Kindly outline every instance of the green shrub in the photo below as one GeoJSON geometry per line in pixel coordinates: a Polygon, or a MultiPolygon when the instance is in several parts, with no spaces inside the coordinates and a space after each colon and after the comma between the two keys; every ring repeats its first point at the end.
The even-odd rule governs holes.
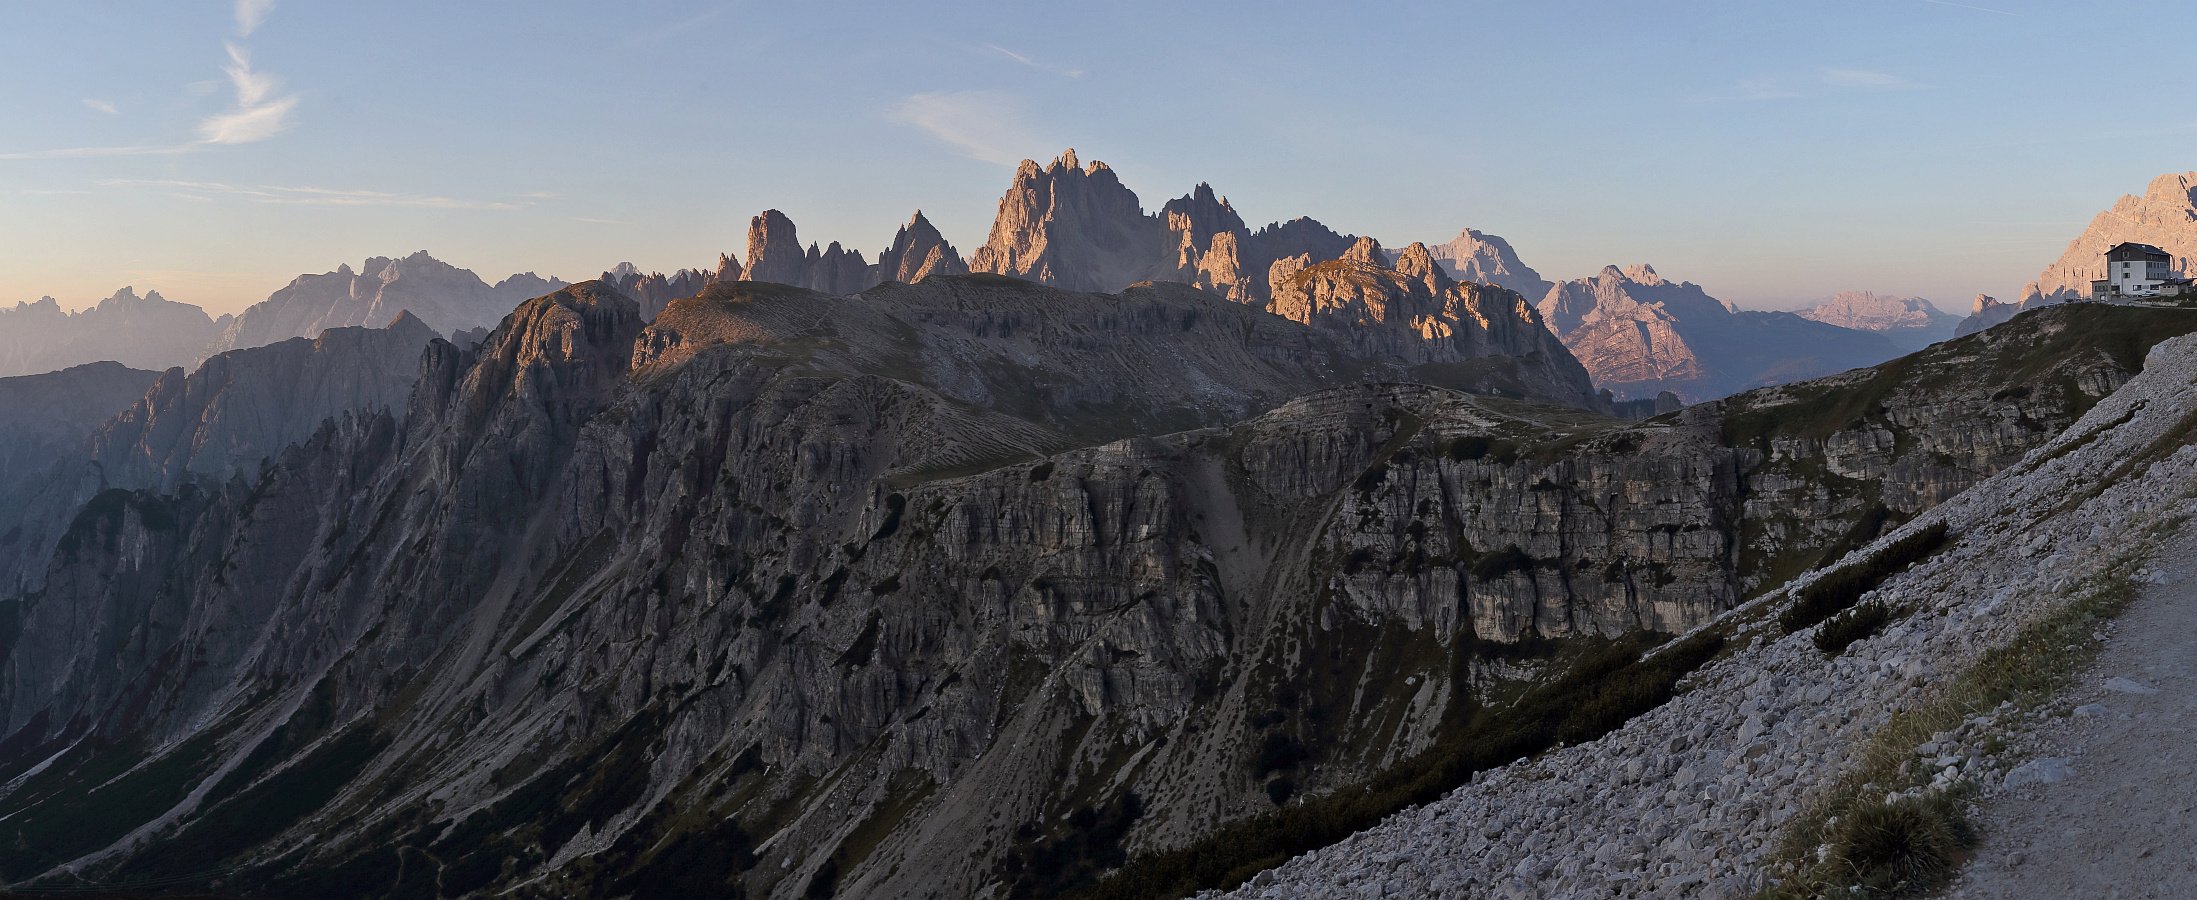
{"type": "Polygon", "coordinates": [[[1976,844],[1976,832],[1961,814],[1958,801],[1942,793],[1926,799],[1906,798],[1891,802],[1862,803],[1849,810],[1830,835],[1831,859],[1835,866],[1835,886],[1868,897],[1896,897],[1923,894],[1946,882],[1957,868],[1961,854],[1976,844]]]}
{"type": "Polygon", "coordinates": [[[1828,656],[1836,656],[1852,644],[1876,634],[1888,623],[1891,617],[1891,610],[1882,603],[1871,602],[1854,608],[1827,621],[1814,639],[1815,645],[1828,656]]]}
{"type": "Polygon", "coordinates": [[[1948,537],[1948,528],[1941,520],[1895,541],[1866,559],[1826,573],[1801,590],[1799,598],[1780,616],[1780,626],[1789,634],[1816,625],[1853,606],[1864,594],[1944,547],[1948,537]]]}

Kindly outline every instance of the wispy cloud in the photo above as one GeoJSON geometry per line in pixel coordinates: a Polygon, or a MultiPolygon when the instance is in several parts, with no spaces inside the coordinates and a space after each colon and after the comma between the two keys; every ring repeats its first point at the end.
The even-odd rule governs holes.
{"type": "Polygon", "coordinates": [[[81,101],[91,109],[110,115],[117,115],[119,111],[116,105],[110,101],[90,98],[86,98],[81,101]]]}
{"type": "Polygon", "coordinates": [[[200,122],[200,139],[209,144],[228,144],[249,143],[267,139],[290,127],[290,115],[299,100],[295,95],[269,100],[278,83],[272,76],[253,70],[246,49],[230,43],[226,48],[231,62],[223,67],[236,91],[238,109],[210,117],[200,122]]]}
{"type": "Polygon", "coordinates": [[[266,18],[273,8],[275,0],[236,0],[234,8],[237,25],[242,35],[249,36],[266,18]]]}
{"type": "Polygon", "coordinates": [[[521,204],[498,201],[472,201],[413,193],[302,187],[233,185],[224,183],[171,180],[140,180],[114,179],[98,182],[106,186],[140,186],[166,188],[194,199],[211,199],[210,195],[228,195],[245,197],[255,202],[283,204],[341,206],[387,206],[493,210],[513,210],[522,208],[521,204]]]}
{"type": "Polygon", "coordinates": [[[1020,97],[1000,91],[980,90],[956,92],[936,92],[913,95],[902,102],[889,117],[894,121],[912,125],[959,149],[964,156],[1011,167],[1053,144],[1037,137],[1022,120],[1020,97]]]}
{"type": "Polygon", "coordinates": [[[1899,89],[1915,87],[1914,84],[1898,76],[1879,72],[1859,70],[1825,69],[1819,73],[1818,80],[1823,84],[1835,87],[1887,89],[1899,89]]]}
{"type": "Polygon", "coordinates": [[[146,155],[158,155],[186,153],[200,149],[199,145],[188,144],[184,145],[142,145],[134,146],[66,148],[49,150],[0,153],[0,160],[54,159],[146,155]]]}
{"type": "Polygon", "coordinates": [[[1948,0],[1920,0],[1924,2],[1944,6],[1978,11],[2006,16],[2023,17],[2023,14],[1958,3],[1948,2],[1948,0]]]}
{"type": "Polygon", "coordinates": [[[679,21],[631,33],[620,39],[615,46],[620,49],[630,49],[667,40],[704,25],[731,9],[732,4],[723,4],[679,21]]]}
{"type": "Polygon", "coordinates": [[[1857,91],[1888,91],[1917,89],[1923,87],[1894,74],[1866,70],[1825,68],[1818,70],[1811,76],[1790,75],[1776,76],[1760,76],[1741,80],[1731,90],[1698,97],[1701,102],[1766,101],[1795,99],[1857,91]]]}
{"type": "Polygon", "coordinates": [[[576,221],[587,223],[624,226],[630,225],[633,223],[625,221],[599,218],[579,217],[575,217],[576,221]]]}
{"type": "Polygon", "coordinates": [[[1029,67],[1066,76],[1072,78],[1079,78],[1083,75],[1083,71],[1050,65],[1039,61],[1027,55],[1013,51],[995,44],[986,43],[985,47],[1004,55],[1016,62],[1029,67]]]}

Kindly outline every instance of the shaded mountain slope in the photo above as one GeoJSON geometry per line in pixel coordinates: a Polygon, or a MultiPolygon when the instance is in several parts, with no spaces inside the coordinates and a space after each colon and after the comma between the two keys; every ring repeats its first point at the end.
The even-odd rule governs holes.
{"type": "Polygon", "coordinates": [[[0,377],[42,373],[102,361],[155,370],[195,362],[230,323],[230,316],[212,319],[198,306],[165,300],[157,291],[149,291],[141,298],[127,286],[90,309],[67,313],[50,297],[0,310],[0,377]]]}
{"type": "Polygon", "coordinates": [[[1989,340],[1956,341],[1869,378],[1691,410],[1632,427],[1576,410],[1408,384],[1352,384],[1397,364],[1358,357],[1320,330],[1174,285],[1098,297],[967,275],[834,298],[772,285],[717,285],[643,326],[635,303],[592,283],[526,302],[474,351],[432,343],[405,412],[345,415],[254,478],[101,496],[76,516],[41,592],[4,601],[20,628],[1,659],[0,877],[19,882],[66,863],[97,879],[210,878],[236,889],[314,896],[737,894],[755,897],[1057,895],[1137,852],[1192,843],[1228,821],[1351,784],[1423,750],[1558,665],[1548,655],[1581,640],[1690,627],[1771,583],[1786,560],[1813,559],[1906,514],[1900,508],[2024,454],[2133,371],[2154,334],[2197,324],[2162,310],[2091,322],[2041,316],[2018,364],[1989,340]],[[1929,485],[1875,487],[1869,467],[1962,446],[1929,485]],[[1778,491],[1816,502],[1822,516],[1777,530],[1753,527],[1749,503],[1778,491]],[[2016,398],[2006,378],[2068,387],[2016,398]],[[1979,403],[2013,427],[1970,428],[1979,403]]]}

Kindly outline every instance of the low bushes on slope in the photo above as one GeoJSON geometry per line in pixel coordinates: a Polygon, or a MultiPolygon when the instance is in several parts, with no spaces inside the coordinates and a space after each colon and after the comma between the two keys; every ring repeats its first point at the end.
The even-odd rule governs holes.
{"type": "Polygon", "coordinates": [[[1942,520],[1895,541],[1861,561],[1829,572],[1802,589],[1796,602],[1780,616],[1780,626],[1789,634],[1816,625],[1853,606],[1869,591],[1945,546],[1948,532],[1942,520]]]}
{"type": "Polygon", "coordinates": [[[1671,699],[1681,678],[1713,659],[1724,648],[1725,634],[1712,628],[1646,658],[1641,656],[1663,638],[1640,633],[1620,639],[1583,656],[1559,679],[1533,689],[1508,708],[1484,711],[1433,747],[1361,784],[1225,826],[1189,847],[1139,858],[1097,885],[1067,896],[1077,900],[1160,900],[1183,897],[1208,888],[1228,889],[1294,856],[1331,845],[1402,810],[1433,801],[1469,782],[1472,776],[1565,743],[1573,744],[1595,739],[1671,699]]]}

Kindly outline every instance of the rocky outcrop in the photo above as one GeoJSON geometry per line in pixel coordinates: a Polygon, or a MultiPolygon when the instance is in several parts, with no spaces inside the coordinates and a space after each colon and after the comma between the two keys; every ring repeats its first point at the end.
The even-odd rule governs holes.
{"type": "Polygon", "coordinates": [[[713,282],[720,273],[729,271],[738,281],[739,265],[728,255],[721,255],[718,273],[696,269],[681,269],[669,277],[659,272],[645,274],[630,263],[623,263],[602,275],[598,280],[620,293],[636,301],[644,321],[652,321],[672,300],[697,295],[708,284],[713,282]]]}
{"type": "Polygon", "coordinates": [[[1693,283],[1670,283],[1644,264],[1621,270],[1611,265],[1595,277],[1558,284],[1538,305],[1541,317],[1593,376],[1596,385],[1612,391],[1619,400],[1644,399],[1668,389],[1691,404],[1760,386],[1792,382],[1879,362],[1899,354],[1887,338],[1810,320],[1785,312],[1742,311],[1710,296],[1693,283]]]}
{"type": "Polygon", "coordinates": [[[985,245],[970,258],[974,271],[1009,275],[1075,291],[1109,291],[1149,279],[1170,257],[1171,246],[1161,222],[1144,214],[1137,196],[1102,162],[1095,161],[1084,167],[1071,149],[1046,167],[1024,159],[1004,197],[985,245]]]}
{"type": "Polygon", "coordinates": [[[1554,285],[1522,262],[1504,238],[1467,228],[1451,241],[1428,248],[1431,254],[1452,277],[1463,281],[1500,286],[1512,290],[1537,301],[1546,295],[1554,285]]]}
{"type": "Polygon", "coordinates": [[[2062,255],[2026,287],[2020,303],[2022,310],[2089,296],[2092,280],[2105,278],[2105,251],[2122,242],[2138,242],[2158,247],[2173,256],[2172,269],[2182,278],[2196,271],[2190,264],[2197,256],[2197,170],[2187,173],[2162,175],[2152,180],[2142,196],[2124,195],[2109,209],[2095,216],[2080,236],[2071,241],[2062,255]]]}
{"type": "Polygon", "coordinates": [[[212,345],[205,355],[268,344],[295,337],[316,337],[328,329],[342,327],[381,327],[407,311],[439,333],[495,324],[519,302],[563,286],[563,282],[526,273],[515,275],[491,287],[470,271],[441,262],[422,251],[400,259],[370,258],[355,272],[347,265],[323,275],[303,275],[235,318],[212,345]]]}
{"type": "MultiPolygon", "coordinates": [[[[107,491],[74,518],[41,593],[6,599],[22,627],[0,658],[0,784],[0,817],[24,839],[0,848],[0,876],[14,882],[68,863],[97,882],[224,874],[224,890],[325,897],[387,895],[412,882],[450,897],[515,888],[549,895],[954,896],[1057,893],[1137,852],[1195,842],[1222,823],[1358,781],[1467,727],[1473,704],[1512,694],[1547,667],[1537,640],[1689,628],[1894,514],[2021,455],[2130,371],[2155,335],[2197,327],[2197,313],[2087,307],[1947,345],[1858,381],[1799,386],[1629,426],[1571,408],[1390,383],[1406,363],[1345,345],[1331,332],[1171,283],[1100,297],[974,274],[838,297],[757,281],[713,285],[642,326],[636,305],[595,283],[529,301],[473,352],[437,341],[423,356],[406,411],[341,416],[258,474],[173,493],[107,491]],[[1800,523],[1752,524],[1756,501],[1820,514],[1800,523]],[[125,770],[125,811],[83,818],[125,770]],[[2008,380],[2060,385],[2017,397],[2008,380]]],[[[1421,247],[1390,268],[1371,242],[1353,249],[1318,308],[1371,314],[1378,305],[1462,297],[1421,247]]]]}
{"type": "Polygon", "coordinates": [[[2002,303],[1987,295],[1977,294],[1974,300],[1970,315],[1958,323],[1954,332],[1957,337],[1977,333],[2010,320],[2024,308],[2022,304],[2002,303]]]}
{"type": "Polygon", "coordinates": [[[878,282],[891,281],[914,284],[934,275],[955,275],[968,273],[968,266],[919,209],[907,224],[898,229],[891,244],[880,256],[874,276],[878,282]]]}
{"type": "Polygon", "coordinates": [[[1368,358],[1394,358],[1426,371],[1447,370],[1449,383],[1471,390],[1511,392],[1591,408],[1598,402],[1587,372],[1543,325],[1536,310],[1517,292],[1489,285],[1455,282],[1435,261],[1426,246],[1414,243],[1401,252],[1393,265],[1373,238],[1359,238],[1341,259],[1298,267],[1305,256],[1276,265],[1271,309],[1283,317],[1327,330],[1368,358]]]}
{"type": "Polygon", "coordinates": [[[1802,317],[1854,330],[1882,334],[1903,350],[1916,350],[1935,342],[1955,336],[1954,330],[1962,318],[1941,311],[1927,300],[1919,297],[1895,297],[1864,291],[1845,291],[1798,311],[1802,317]]]}
{"type": "MultiPolygon", "coordinates": [[[[851,295],[886,281],[913,282],[934,274],[956,274],[967,271],[958,254],[919,211],[897,233],[893,243],[875,265],[867,264],[859,251],[843,249],[837,241],[822,249],[813,243],[803,252],[794,223],[778,210],[768,210],[751,220],[745,279],[793,286],[836,296],[851,295]]],[[[722,259],[736,276],[741,275],[737,262],[727,256],[722,259]]]]}
{"type": "Polygon", "coordinates": [[[1264,305],[1271,296],[1275,268],[1301,256],[1304,265],[1338,258],[1355,241],[1307,218],[1266,226],[1252,234],[1228,201],[1201,182],[1190,194],[1167,202],[1156,214],[1146,215],[1138,198],[1102,161],[1083,165],[1071,149],[1046,167],[1025,159],[1001,202],[988,241],[970,260],[974,271],[1004,274],[1074,290],[1109,291],[1144,281],[1161,280],[1190,284],[1239,302],[1264,305]]]}
{"type": "Polygon", "coordinates": [[[349,412],[387,410],[401,416],[419,370],[420,352],[438,335],[407,311],[381,329],[350,327],[330,329],[315,339],[299,338],[213,356],[189,373],[179,367],[164,372],[139,401],[91,434],[88,455],[101,469],[108,486],[172,493],[186,480],[203,477],[222,482],[238,475],[254,475],[286,446],[308,440],[328,418],[349,412]]]}
{"type": "Polygon", "coordinates": [[[0,377],[45,373],[99,361],[118,362],[125,366],[156,369],[191,363],[229,323],[229,316],[213,320],[198,306],[168,301],[154,290],[140,297],[128,286],[91,308],[73,313],[65,312],[52,297],[0,310],[0,377]]]}

